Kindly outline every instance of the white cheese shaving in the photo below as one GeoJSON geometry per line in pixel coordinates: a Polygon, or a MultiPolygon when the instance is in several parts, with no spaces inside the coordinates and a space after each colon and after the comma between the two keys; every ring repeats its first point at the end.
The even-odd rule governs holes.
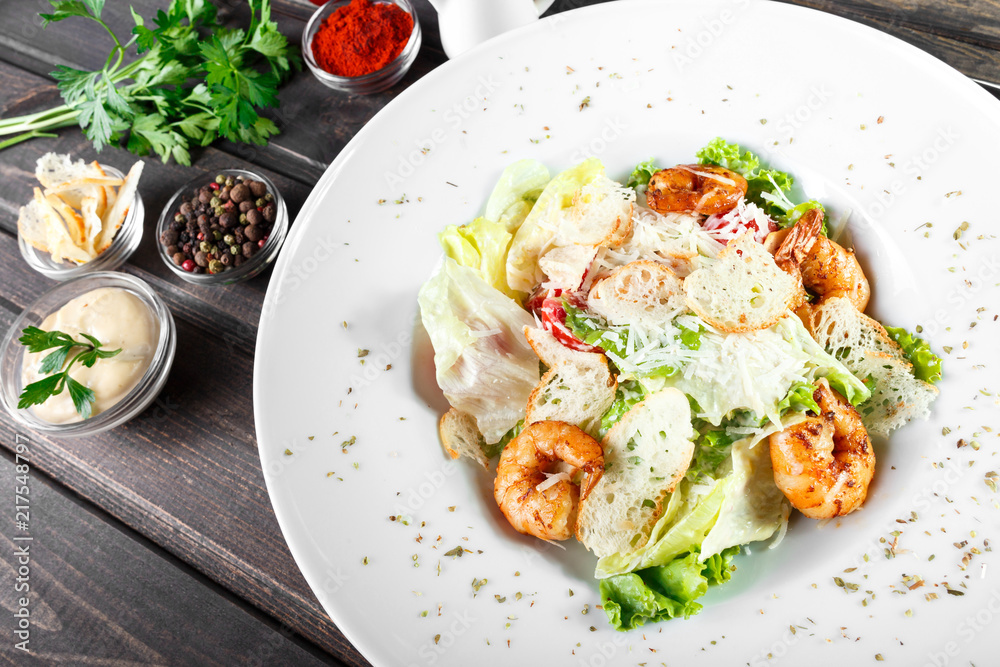
{"type": "Polygon", "coordinates": [[[547,479],[540,483],[535,487],[537,492],[543,492],[549,488],[564,480],[568,482],[572,480],[569,474],[565,472],[559,472],[557,473],[546,473],[547,479]]]}

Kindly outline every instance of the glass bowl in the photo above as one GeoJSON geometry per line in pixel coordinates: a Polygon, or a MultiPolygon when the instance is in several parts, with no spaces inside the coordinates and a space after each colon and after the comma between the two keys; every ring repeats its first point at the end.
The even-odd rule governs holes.
{"type": "Polygon", "coordinates": [[[276,257],[287,234],[289,223],[287,206],[279,191],[270,179],[260,174],[236,168],[209,172],[189,181],[174,194],[161,213],[156,229],[156,243],[160,257],[164,262],[176,275],[189,282],[202,285],[227,285],[254,277],[266,268],[276,257]],[[189,272],[178,266],[168,254],[160,238],[180,208],[182,196],[197,190],[207,183],[213,182],[213,176],[218,174],[235,177],[242,176],[246,179],[256,180],[264,182],[272,196],[277,209],[276,217],[271,231],[263,248],[238,267],[233,268],[214,274],[189,272]]]}
{"type": "MultiPolygon", "coordinates": [[[[109,247],[95,258],[82,264],[70,262],[54,262],[49,253],[37,249],[26,241],[18,233],[18,243],[22,256],[33,269],[52,279],[59,280],[67,280],[98,271],[111,271],[122,265],[136,250],[141,240],[143,231],[144,207],[142,199],[137,189],[133,203],[129,208],[124,220],[109,247]]],[[[101,168],[109,176],[124,178],[124,174],[116,168],[102,164],[101,168]]]]}
{"type": "Polygon", "coordinates": [[[408,41],[400,54],[391,62],[381,69],[366,75],[355,77],[338,76],[327,72],[318,65],[312,53],[312,44],[313,38],[325,20],[337,9],[350,4],[349,0],[330,0],[315,12],[303,30],[301,47],[305,62],[312,73],[320,82],[330,88],[352,93],[365,94],[372,94],[384,91],[397,83],[407,72],[415,60],[422,41],[422,33],[417,15],[409,0],[391,0],[391,3],[397,5],[413,18],[413,29],[408,41]]]}
{"type": "Polygon", "coordinates": [[[77,437],[97,434],[124,423],[142,412],[156,397],[166,381],[174,358],[176,343],[175,323],[170,311],[158,295],[142,279],[116,272],[96,272],[65,281],[42,295],[22,312],[0,342],[0,399],[6,409],[19,424],[48,436],[65,437],[77,437]],[[73,299],[101,287],[112,287],[126,290],[141,300],[150,310],[159,327],[157,346],[150,365],[137,385],[121,400],[106,410],[88,419],[72,423],[54,424],[37,417],[31,408],[21,409],[17,408],[18,398],[23,388],[22,365],[26,348],[18,342],[22,329],[29,326],[39,326],[44,319],[73,299]]]}

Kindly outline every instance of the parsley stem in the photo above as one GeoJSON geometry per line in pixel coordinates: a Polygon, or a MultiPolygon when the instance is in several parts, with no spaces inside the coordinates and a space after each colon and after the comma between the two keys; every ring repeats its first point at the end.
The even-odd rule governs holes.
{"type": "MultiPolygon", "coordinates": [[[[44,137],[53,138],[59,136],[53,133],[44,132],[37,130],[33,130],[17,136],[0,142],[0,151],[21,142],[35,138],[44,137]]],[[[69,125],[75,124],[75,121],[71,121],[66,124],[69,125]]]]}
{"type": "MultiPolygon", "coordinates": [[[[14,125],[0,128],[0,136],[15,134],[35,132],[43,132],[77,124],[77,118],[80,112],[73,110],[68,110],[60,115],[44,121],[40,121],[19,125],[14,125]]],[[[5,143],[4,147],[18,143],[19,142],[15,141],[9,144],[5,143]]]]}

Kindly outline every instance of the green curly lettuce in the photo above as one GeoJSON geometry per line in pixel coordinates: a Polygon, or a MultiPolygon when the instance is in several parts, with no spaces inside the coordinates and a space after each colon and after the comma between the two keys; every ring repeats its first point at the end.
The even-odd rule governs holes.
{"type": "Polygon", "coordinates": [[[703,596],[711,586],[720,584],[730,580],[734,568],[731,564],[733,558],[739,551],[739,547],[734,547],[701,561],[697,549],[675,558],[664,565],[614,576],[601,580],[599,586],[602,599],[602,606],[612,626],[618,631],[627,631],[651,622],[657,622],[680,617],[688,618],[698,613],[703,607],[697,600],[703,596]]]}
{"type": "Polygon", "coordinates": [[[942,359],[932,352],[927,341],[910,333],[903,328],[885,326],[886,330],[894,341],[899,344],[908,360],[913,364],[913,371],[916,378],[935,385],[942,377],[942,359]]]}
{"type": "Polygon", "coordinates": [[[632,172],[626,182],[626,187],[636,189],[647,186],[651,178],[659,169],[654,163],[654,159],[652,158],[638,164],[632,172]]]}

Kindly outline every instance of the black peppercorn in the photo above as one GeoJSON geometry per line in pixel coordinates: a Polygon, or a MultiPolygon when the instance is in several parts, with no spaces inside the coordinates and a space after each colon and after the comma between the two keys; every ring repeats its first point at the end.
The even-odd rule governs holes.
{"type": "Polygon", "coordinates": [[[252,209],[246,213],[246,219],[250,225],[258,225],[264,220],[263,216],[259,210],[252,209]]]}
{"type": "Polygon", "coordinates": [[[194,261],[196,265],[204,267],[208,266],[207,254],[201,250],[200,250],[194,254],[194,261]]]}
{"type": "Polygon", "coordinates": [[[227,229],[237,225],[238,219],[236,215],[230,212],[227,212],[222,214],[219,218],[219,222],[222,227],[227,229]]]}
{"type": "Polygon", "coordinates": [[[247,241],[242,244],[242,254],[245,258],[249,258],[253,255],[256,248],[256,243],[251,241],[247,241]]]}
{"type": "Polygon", "coordinates": [[[239,203],[239,210],[241,213],[245,213],[254,208],[255,208],[252,201],[247,200],[239,203]]]}
{"type": "Polygon", "coordinates": [[[247,185],[241,183],[234,186],[230,192],[230,196],[231,200],[237,203],[241,203],[250,198],[251,192],[247,185]]]}
{"type": "Polygon", "coordinates": [[[269,223],[274,223],[276,218],[276,206],[272,203],[268,203],[263,209],[262,214],[265,221],[269,223]]]}
{"type": "Polygon", "coordinates": [[[250,225],[245,228],[245,234],[249,240],[256,243],[258,241],[264,236],[264,233],[260,226],[254,225],[250,225]]]}
{"type": "Polygon", "coordinates": [[[168,229],[162,233],[160,237],[161,244],[168,246],[174,245],[178,242],[179,235],[177,231],[170,229],[168,229]]]}
{"type": "Polygon", "coordinates": [[[172,260],[176,265],[180,266],[187,257],[183,252],[175,252],[172,256],[172,260]]]}
{"type": "Polygon", "coordinates": [[[262,181],[252,180],[247,182],[247,184],[255,198],[263,197],[267,192],[267,186],[262,181]]]}

